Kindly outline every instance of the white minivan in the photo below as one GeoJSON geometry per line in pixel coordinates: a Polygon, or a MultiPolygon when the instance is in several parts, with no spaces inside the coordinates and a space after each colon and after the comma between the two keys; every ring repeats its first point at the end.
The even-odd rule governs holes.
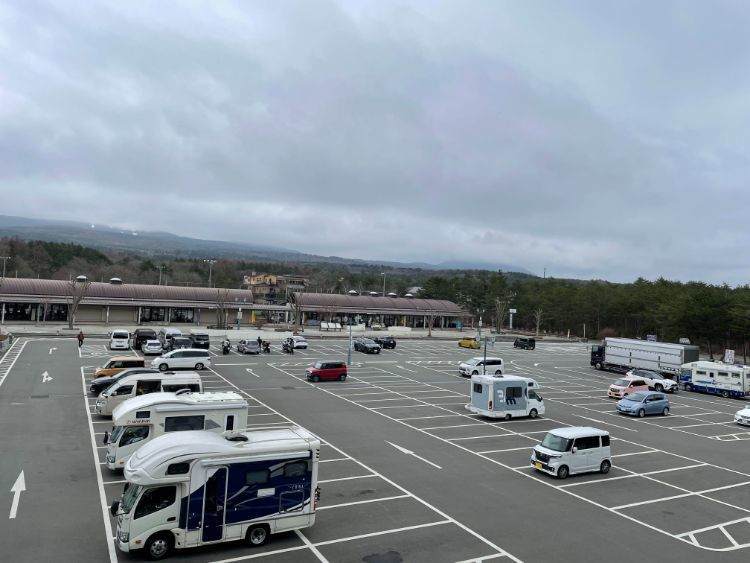
{"type": "Polygon", "coordinates": [[[136,450],[158,436],[169,432],[195,430],[205,430],[217,433],[245,428],[247,424],[248,402],[235,392],[219,392],[193,393],[187,390],[182,390],[175,393],[166,392],[158,392],[131,398],[116,407],[112,413],[113,427],[111,433],[106,431],[103,442],[107,449],[105,461],[110,470],[122,469],[129,458],[136,450]]]}
{"type": "Polygon", "coordinates": [[[175,392],[183,389],[187,389],[193,392],[203,392],[203,386],[199,373],[193,372],[185,372],[183,373],[143,373],[126,376],[120,379],[102,392],[97,399],[94,407],[96,413],[105,416],[111,416],[115,408],[130,398],[157,392],[175,392]]]}
{"type": "Polygon", "coordinates": [[[109,346],[110,350],[130,350],[130,335],[129,331],[122,329],[114,329],[110,334],[110,339],[109,346]]]}
{"type": "Polygon", "coordinates": [[[185,348],[171,351],[156,358],[151,361],[151,367],[164,371],[175,369],[194,369],[199,371],[211,366],[211,360],[208,350],[202,349],[185,348]]]}
{"type": "Polygon", "coordinates": [[[565,427],[550,430],[541,443],[533,448],[531,458],[531,466],[538,470],[563,479],[573,474],[598,471],[604,474],[608,473],[611,467],[610,434],[605,431],[590,427],[565,427]]]}

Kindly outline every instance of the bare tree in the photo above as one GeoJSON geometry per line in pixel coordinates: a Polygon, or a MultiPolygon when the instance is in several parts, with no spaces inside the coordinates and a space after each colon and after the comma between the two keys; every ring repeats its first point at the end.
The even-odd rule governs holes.
{"type": "Polygon", "coordinates": [[[68,321],[69,329],[73,329],[79,306],[81,302],[88,293],[91,283],[85,276],[80,276],[67,282],[68,298],[68,321]]]}
{"type": "Polygon", "coordinates": [[[497,331],[500,332],[506,315],[507,315],[510,305],[516,296],[516,292],[510,289],[505,291],[495,298],[494,302],[496,326],[497,331]]]}
{"type": "Polygon", "coordinates": [[[431,312],[427,314],[428,326],[428,337],[432,337],[432,331],[434,324],[434,323],[436,316],[435,312],[431,312]]]}
{"type": "Polygon", "coordinates": [[[540,327],[543,315],[543,309],[540,307],[535,310],[533,314],[535,322],[536,328],[536,336],[538,337],[539,335],[540,327]]]}
{"type": "Polygon", "coordinates": [[[217,315],[217,328],[226,330],[228,326],[228,310],[227,305],[229,298],[229,289],[218,289],[215,302],[217,315]]]}
{"type": "Polygon", "coordinates": [[[291,305],[293,314],[293,324],[301,326],[302,322],[302,307],[298,300],[296,292],[290,294],[289,304],[291,305]]]}
{"type": "Polygon", "coordinates": [[[37,322],[41,321],[43,323],[46,321],[50,302],[47,296],[41,298],[40,302],[41,308],[41,319],[37,318],[37,322]]]}

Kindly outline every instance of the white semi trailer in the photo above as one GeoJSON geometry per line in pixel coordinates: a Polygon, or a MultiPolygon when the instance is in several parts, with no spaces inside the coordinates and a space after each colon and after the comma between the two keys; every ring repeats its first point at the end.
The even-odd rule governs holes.
{"type": "Polygon", "coordinates": [[[616,338],[605,338],[602,344],[593,346],[591,352],[591,365],[597,369],[619,372],[623,373],[635,368],[652,370],[667,376],[678,378],[683,364],[699,360],[699,348],[693,345],[677,344],[634,339],[616,338]]]}

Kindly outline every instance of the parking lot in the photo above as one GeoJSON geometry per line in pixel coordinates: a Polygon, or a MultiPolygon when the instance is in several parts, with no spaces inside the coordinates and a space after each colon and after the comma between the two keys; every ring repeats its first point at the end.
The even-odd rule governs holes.
{"type": "MultiPolygon", "coordinates": [[[[459,349],[455,342],[406,340],[378,355],[354,354],[347,382],[307,383],[303,371],[315,359],[346,359],[346,339],[310,340],[310,348],[285,356],[276,346],[268,356],[221,355],[213,342],[213,368],[201,373],[206,390],[236,390],[248,398],[250,426],[257,427],[297,423],[318,434],[323,442],[320,473],[322,498],[314,527],[276,537],[260,550],[229,544],[175,553],[173,558],[200,561],[364,561],[370,563],[429,561],[539,560],[544,558],[630,560],[634,557],[667,561],[747,561],[750,551],[750,432],[731,422],[743,402],[684,392],[670,395],[671,413],[666,417],[631,418],[618,415],[605,391],[616,375],[590,369],[586,345],[540,342],[534,351],[514,350],[510,343],[497,343],[490,353],[504,358],[505,372],[533,377],[539,382],[548,412],[538,419],[489,420],[467,412],[469,382],[457,374],[458,362],[481,352],[459,349]],[[613,469],[609,474],[577,475],[562,481],[535,472],[529,465],[530,450],[552,427],[594,425],[612,434],[613,469]]],[[[94,369],[112,355],[102,341],[88,340],[81,349],[70,340],[20,339],[0,363],[0,489],[10,491],[23,469],[26,490],[21,493],[16,516],[0,525],[0,541],[10,561],[37,560],[54,548],[61,561],[137,560],[138,556],[115,551],[108,503],[122,492],[123,476],[104,467],[102,439],[111,422],[92,413],[93,398],[83,393],[94,369]]],[[[7,493],[5,506],[9,509],[13,494],[7,493]]]]}

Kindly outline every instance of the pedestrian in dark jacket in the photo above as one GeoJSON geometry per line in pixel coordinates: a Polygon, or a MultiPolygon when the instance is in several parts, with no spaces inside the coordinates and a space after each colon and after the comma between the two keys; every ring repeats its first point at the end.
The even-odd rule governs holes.
{"type": "Polygon", "coordinates": [[[83,346],[84,340],[85,337],[83,332],[81,331],[80,330],[77,336],[77,337],[79,348],[83,346]]]}

